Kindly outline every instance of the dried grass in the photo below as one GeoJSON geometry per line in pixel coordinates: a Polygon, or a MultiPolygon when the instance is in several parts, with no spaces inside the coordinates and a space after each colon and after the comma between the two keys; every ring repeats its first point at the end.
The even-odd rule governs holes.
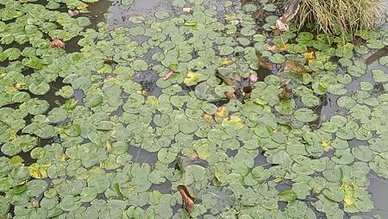
{"type": "Polygon", "coordinates": [[[306,27],[313,27],[314,30],[328,34],[336,35],[343,34],[351,34],[360,29],[373,29],[377,18],[382,14],[383,8],[381,0],[302,0],[298,13],[294,19],[298,23],[299,29],[306,27]]]}

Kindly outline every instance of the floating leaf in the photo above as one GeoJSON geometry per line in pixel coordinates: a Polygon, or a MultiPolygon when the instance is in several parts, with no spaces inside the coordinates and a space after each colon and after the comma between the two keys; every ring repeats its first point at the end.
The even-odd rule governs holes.
{"type": "Polygon", "coordinates": [[[380,58],[379,61],[380,64],[388,67],[388,56],[384,56],[380,58]]]}
{"type": "Polygon", "coordinates": [[[125,6],[128,6],[132,4],[134,0],[121,0],[121,4],[125,6]]]}
{"type": "Polygon", "coordinates": [[[316,114],[311,110],[306,108],[303,108],[296,111],[295,111],[294,115],[296,119],[302,122],[310,122],[314,121],[318,118],[316,114]]]}
{"type": "Polygon", "coordinates": [[[184,80],[184,84],[186,84],[188,86],[192,86],[197,84],[197,83],[201,81],[202,74],[194,72],[189,71],[186,75],[185,79],[184,80]]]}
{"type": "Polygon", "coordinates": [[[285,61],[285,57],[282,55],[277,53],[273,55],[268,57],[269,61],[273,62],[271,63],[279,64],[283,63],[285,61]]]}
{"type": "Polygon", "coordinates": [[[233,47],[232,47],[225,45],[220,47],[219,46],[220,55],[225,55],[223,56],[228,55],[229,55],[233,53],[234,51],[233,47]]]}
{"type": "Polygon", "coordinates": [[[164,11],[158,11],[155,13],[155,17],[162,20],[168,18],[170,16],[169,13],[170,12],[164,11]]]}
{"type": "Polygon", "coordinates": [[[372,70],[373,80],[374,78],[375,82],[381,82],[379,83],[388,82],[388,75],[381,70],[372,70]]]}
{"type": "Polygon", "coordinates": [[[193,193],[189,190],[187,186],[183,185],[179,185],[177,189],[178,189],[178,191],[181,195],[183,201],[185,205],[185,208],[188,214],[191,214],[194,208],[195,201],[195,197],[193,193]]]}
{"type": "Polygon", "coordinates": [[[244,126],[243,122],[241,118],[237,116],[232,116],[229,118],[227,118],[222,121],[222,126],[228,126],[232,127],[236,129],[240,129],[244,127],[244,126]]]}
{"type": "Polygon", "coordinates": [[[29,174],[33,177],[39,179],[48,177],[47,176],[47,171],[50,166],[50,164],[43,164],[35,163],[28,167],[29,174]]]}
{"type": "Polygon", "coordinates": [[[219,121],[223,121],[226,118],[228,117],[229,113],[228,109],[224,106],[220,106],[222,107],[218,107],[216,114],[215,112],[215,117],[216,121],[221,122],[219,121]]]}
{"type": "Polygon", "coordinates": [[[287,202],[291,202],[296,200],[297,198],[297,194],[291,189],[287,189],[289,190],[284,190],[279,193],[280,199],[282,201],[287,202]]]}
{"type": "Polygon", "coordinates": [[[51,48],[56,48],[63,49],[65,48],[65,44],[62,40],[58,38],[54,38],[50,43],[51,48]]]}

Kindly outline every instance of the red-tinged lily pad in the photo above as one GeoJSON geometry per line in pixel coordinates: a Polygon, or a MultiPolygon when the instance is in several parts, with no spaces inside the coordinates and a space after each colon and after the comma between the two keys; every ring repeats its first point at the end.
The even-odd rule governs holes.
{"type": "Polygon", "coordinates": [[[183,185],[179,185],[177,188],[179,193],[181,194],[183,202],[184,202],[185,208],[188,214],[189,214],[193,211],[196,198],[195,197],[193,193],[189,190],[187,186],[183,185]]]}

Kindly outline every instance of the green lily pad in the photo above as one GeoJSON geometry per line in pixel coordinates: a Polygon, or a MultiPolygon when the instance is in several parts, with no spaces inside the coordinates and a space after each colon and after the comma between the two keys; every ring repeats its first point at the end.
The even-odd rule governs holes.
{"type": "Polygon", "coordinates": [[[131,5],[132,4],[134,0],[121,0],[121,4],[127,6],[131,5]]]}
{"type": "Polygon", "coordinates": [[[165,11],[158,11],[155,13],[155,17],[161,20],[168,18],[170,16],[169,12],[165,11]]]}
{"type": "Polygon", "coordinates": [[[380,64],[388,67],[388,56],[384,56],[380,58],[379,61],[380,64]]]}
{"type": "Polygon", "coordinates": [[[224,55],[224,56],[232,54],[234,52],[234,48],[230,46],[224,45],[225,46],[220,46],[219,49],[220,55],[224,55]]]}
{"type": "Polygon", "coordinates": [[[27,183],[27,195],[31,197],[34,197],[39,195],[43,193],[48,187],[48,185],[46,181],[42,180],[32,180],[27,183]]]}
{"type": "Polygon", "coordinates": [[[303,109],[296,110],[294,114],[295,118],[300,121],[303,122],[310,122],[315,121],[318,117],[312,110],[305,108],[301,108],[303,109]]]}
{"type": "Polygon", "coordinates": [[[388,82],[388,75],[386,74],[381,70],[372,70],[373,80],[374,78],[375,82],[384,83],[384,82],[388,82]]]}
{"type": "Polygon", "coordinates": [[[272,63],[279,64],[283,63],[285,61],[285,57],[282,55],[277,53],[275,54],[274,54],[268,57],[268,58],[272,63]]]}
{"type": "Polygon", "coordinates": [[[2,216],[6,215],[6,214],[8,211],[10,206],[9,205],[8,201],[2,196],[0,198],[0,215],[4,215],[2,216]]]}

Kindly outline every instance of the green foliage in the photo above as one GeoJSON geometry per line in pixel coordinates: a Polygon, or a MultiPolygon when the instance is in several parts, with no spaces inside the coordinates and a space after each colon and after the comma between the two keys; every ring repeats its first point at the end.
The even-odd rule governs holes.
{"type": "MultiPolygon", "coordinates": [[[[238,11],[230,1],[223,2],[229,13],[218,17],[216,8],[202,0],[171,0],[173,10],[155,12],[153,20],[135,14],[128,17],[133,26],[110,29],[104,24],[86,29],[90,22],[84,14],[87,4],[94,1],[65,1],[67,7],[82,12],[79,16],[72,17],[56,10],[64,5],[52,0],[45,6],[33,1],[20,1],[8,0],[0,10],[0,59],[4,65],[0,68],[0,139],[2,156],[0,162],[0,217],[9,217],[9,209],[14,206],[15,218],[53,218],[57,217],[106,218],[189,218],[219,218],[297,218],[314,218],[316,210],[331,218],[342,218],[347,213],[370,212],[373,208],[372,198],[368,192],[369,181],[367,177],[372,170],[380,177],[388,178],[388,156],[385,144],[388,133],[386,109],[388,99],[385,93],[388,80],[384,70],[370,68],[355,55],[387,44],[385,32],[362,32],[358,34],[368,42],[362,47],[347,43],[336,37],[289,32],[275,37],[256,29],[256,23],[251,14],[263,10],[268,15],[263,28],[269,31],[276,18],[272,13],[277,10],[274,4],[255,5],[247,4],[238,11]],[[50,48],[50,40],[57,36],[66,42],[80,36],[80,51],[69,53],[66,49],[50,48]],[[336,97],[339,115],[321,115],[320,109],[326,97],[336,97]],[[278,73],[261,78],[261,73],[266,65],[273,69],[282,68],[278,73]],[[184,201],[178,190],[183,184],[194,203],[184,201]],[[247,78],[257,72],[260,80],[254,83],[247,78]],[[288,202],[284,210],[280,210],[279,202],[288,202]],[[146,41],[142,44],[135,40],[140,35],[146,41]],[[58,80],[63,82],[63,87],[55,87],[58,80]],[[357,81],[361,81],[357,90],[352,88],[357,81]],[[250,87],[253,91],[245,93],[244,87],[250,87]],[[339,58],[338,62],[331,61],[334,56],[339,58]],[[356,146],[351,142],[363,142],[356,146]]],[[[131,7],[133,1],[123,0],[120,4],[131,7]]],[[[378,59],[381,66],[387,65],[385,56],[378,59]]]]}

